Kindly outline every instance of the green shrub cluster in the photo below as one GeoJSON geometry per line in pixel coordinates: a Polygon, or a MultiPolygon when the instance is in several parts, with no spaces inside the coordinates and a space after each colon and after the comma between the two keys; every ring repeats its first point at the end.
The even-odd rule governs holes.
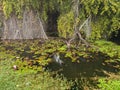
{"type": "Polygon", "coordinates": [[[74,15],[72,11],[64,15],[61,15],[58,20],[58,28],[59,36],[65,38],[71,38],[73,36],[74,32],[74,15]]]}

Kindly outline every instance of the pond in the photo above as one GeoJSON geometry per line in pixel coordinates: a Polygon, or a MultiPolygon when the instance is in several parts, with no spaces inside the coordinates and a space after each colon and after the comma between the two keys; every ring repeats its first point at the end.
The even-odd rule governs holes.
{"type": "Polygon", "coordinates": [[[98,60],[92,61],[82,61],[78,63],[79,62],[72,62],[69,60],[64,60],[64,64],[60,65],[60,64],[54,62],[49,64],[47,68],[50,70],[58,72],[58,73],[63,75],[69,79],[73,79],[78,78],[78,79],[82,77],[86,77],[89,78],[98,76],[99,77],[104,77],[108,76],[108,74],[104,72],[109,72],[114,73],[119,71],[119,69],[114,67],[115,65],[120,64],[120,62],[118,63],[109,63],[109,64],[105,62],[105,60],[107,57],[100,56],[99,55],[98,60]]]}
{"type": "MultiPolygon", "coordinates": [[[[20,58],[16,58],[20,61],[22,61],[19,68],[22,68],[22,64],[25,69],[25,66],[26,65],[30,66],[31,65],[26,63],[24,66],[24,62],[26,59],[28,63],[32,60],[34,62],[35,60],[41,63],[33,64],[32,63],[31,66],[33,65],[33,67],[35,66],[39,67],[39,66],[43,65],[43,69],[44,67],[46,71],[50,71],[48,72],[52,74],[50,76],[55,79],[58,76],[56,75],[60,75],[64,76],[61,78],[64,80],[63,78],[67,78],[67,80],[68,82],[72,80],[73,81],[77,80],[81,82],[76,86],[76,83],[73,88],[78,86],[82,87],[81,88],[85,86],[85,84],[87,85],[96,86],[98,82],[99,77],[109,77],[110,74],[108,73],[113,73],[115,74],[119,72],[120,62],[115,62],[117,61],[111,62],[109,61],[112,59],[119,59],[116,56],[116,53],[112,53],[112,55],[115,55],[115,56],[111,58],[110,56],[112,51],[107,51],[106,50],[114,50],[112,48],[109,48],[113,45],[115,50],[118,50],[119,46],[116,46],[113,44],[99,41],[99,44],[98,42],[96,43],[101,45],[98,47],[103,46],[103,48],[101,47],[101,51],[100,50],[98,52],[96,49],[94,50],[90,48],[90,50],[86,49],[81,45],[80,48],[77,49],[73,47],[72,46],[71,51],[66,50],[64,43],[58,40],[52,40],[45,42],[42,40],[23,40],[21,41],[1,41],[0,44],[0,51],[20,58]],[[47,62],[47,60],[52,59],[54,58],[53,54],[57,53],[55,51],[60,54],[59,58],[63,63],[59,64],[61,63],[58,61],[56,62],[53,60],[51,62],[47,62]],[[70,54],[68,55],[73,55],[73,58],[78,57],[76,61],[72,61],[72,58],[68,57],[64,57],[66,56],[63,54],[68,54],[69,52],[70,54]],[[88,56],[84,58],[84,54],[88,56]],[[109,44],[111,45],[108,49],[109,44]],[[104,52],[102,50],[105,50],[104,52]],[[107,52],[108,52],[110,53],[108,54],[107,52]],[[82,49],[84,48],[85,50],[82,49]],[[73,53],[70,52],[75,52],[73,53]]],[[[81,90],[79,89],[72,89],[75,90],[81,90]]],[[[88,89],[81,89],[84,90],[90,90],[88,89]]],[[[38,74],[40,74],[39,72],[38,70],[38,74]]],[[[3,54],[2,56],[4,57],[3,54]]],[[[86,86],[88,87],[90,86],[86,86]]],[[[57,59],[57,56],[56,57],[57,59]]]]}

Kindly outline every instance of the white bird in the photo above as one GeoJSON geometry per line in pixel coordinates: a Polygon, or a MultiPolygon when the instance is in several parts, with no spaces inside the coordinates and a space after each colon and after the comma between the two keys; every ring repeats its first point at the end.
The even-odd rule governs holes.
{"type": "Polygon", "coordinates": [[[60,55],[58,54],[54,54],[53,59],[54,57],[55,62],[59,63],[61,66],[64,62],[60,59],[60,55]]]}

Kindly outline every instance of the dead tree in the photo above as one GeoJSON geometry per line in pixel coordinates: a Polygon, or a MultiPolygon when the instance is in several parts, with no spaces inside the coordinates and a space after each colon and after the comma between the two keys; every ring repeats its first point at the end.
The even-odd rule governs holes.
{"type": "Polygon", "coordinates": [[[78,18],[79,14],[79,0],[73,0],[73,4],[74,2],[73,7],[74,16],[75,20],[74,18],[75,21],[74,26],[74,34],[72,38],[67,41],[66,40],[66,44],[67,44],[69,48],[71,43],[71,42],[75,40],[78,35],[79,40],[86,45],[87,48],[89,45],[89,44],[82,36],[80,32],[80,31],[87,22],[91,17],[90,15],[86,20],[85,20],[83,24],[79,26],[77,22],[76,22],[78,18]]]}

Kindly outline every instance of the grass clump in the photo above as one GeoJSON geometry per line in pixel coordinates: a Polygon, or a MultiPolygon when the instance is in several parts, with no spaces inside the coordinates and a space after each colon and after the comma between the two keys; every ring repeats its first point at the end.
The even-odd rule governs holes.
{"type": "Polygon", "coordinates": [[[120,90],[120,80],[113,79],[112,81],[112,79],[108,80],[107,81],[104,77],[104,79],[99,79],[99,82],[98,87],[102,90],[120,90]]]}

